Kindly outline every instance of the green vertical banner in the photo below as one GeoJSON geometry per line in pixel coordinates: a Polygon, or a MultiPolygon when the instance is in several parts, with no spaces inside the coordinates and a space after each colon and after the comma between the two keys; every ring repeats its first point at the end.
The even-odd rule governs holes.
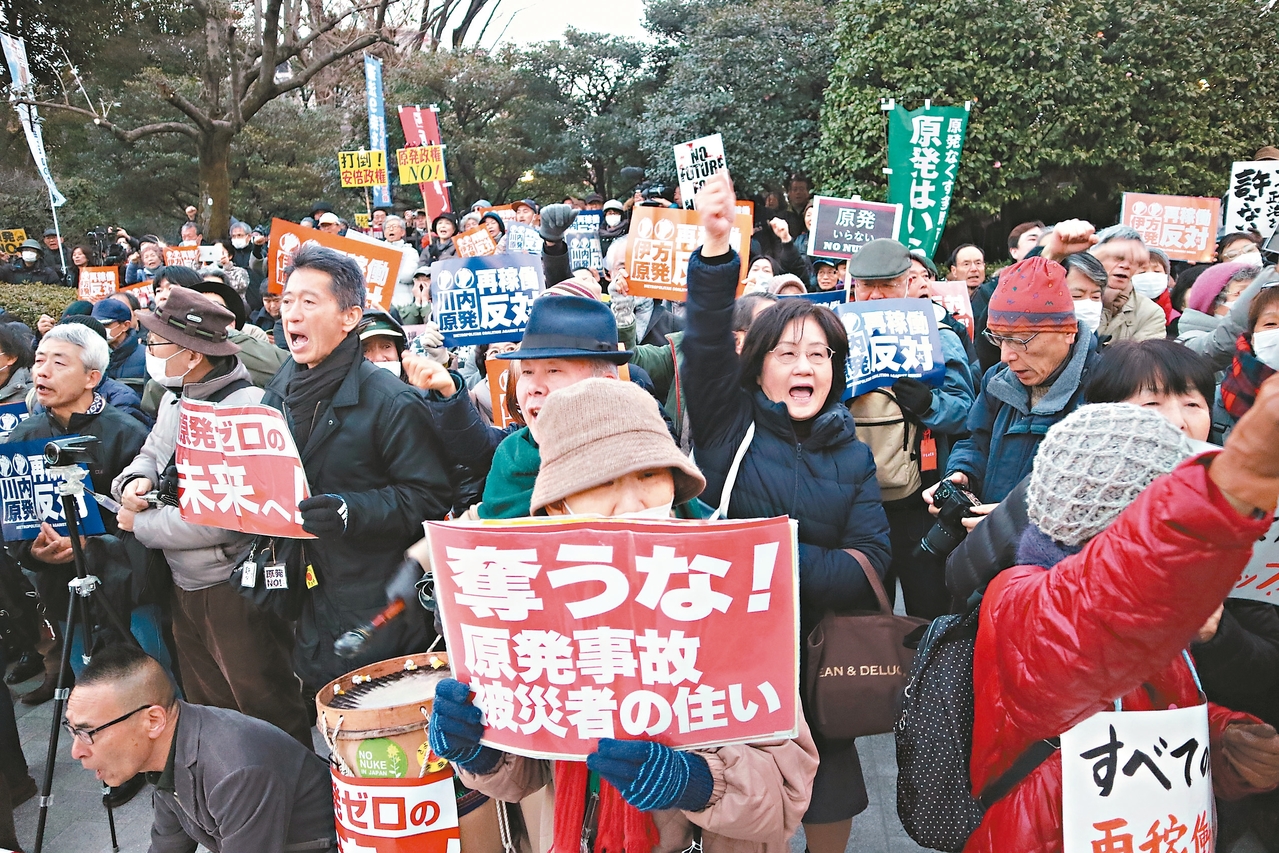
{"type": "Polygon", "coordinates": [[[963,106],[937,107],[926,101],[923,108],[910,112],[892,102],[887,102],[883,108],[889,112],[888,146],[888,203],[901,204],[905,215],[904,240],[909,249],[922,249],[930,258],[935,252],[945,226],[964,141],[971,102],[966,102],[963,106]]]}

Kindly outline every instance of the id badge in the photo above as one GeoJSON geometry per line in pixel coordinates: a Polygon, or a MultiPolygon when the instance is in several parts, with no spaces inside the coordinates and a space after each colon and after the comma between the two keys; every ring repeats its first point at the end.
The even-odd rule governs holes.
{"type": "Polygon", "coordinates": [[[241,586],[245,588],[251,588],[255,586],[257,574],[257,565],[256,558],[252,556],[241,565],[242,575],[241,586]]]}

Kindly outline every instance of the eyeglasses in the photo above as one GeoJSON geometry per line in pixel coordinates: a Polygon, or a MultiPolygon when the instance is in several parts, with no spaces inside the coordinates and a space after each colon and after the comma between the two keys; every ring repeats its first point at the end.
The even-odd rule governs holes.
{"type": "MultiPolygon", "coordinates": [[[[779,346],[769,351],[781,365],[791,365],[797,362],[801,354],[799,350],[791,346],[779,346]]],[[[826,365],[832,360],[834,352],[829,346],[809,350],[804,354],[808,362],[814,365],[826,365]]]]}
{"type": "Polygon", "coordinates": [[[71,725],[69,721],[64,718],[62,726],[72,737],[88,745],[92,745],[94,736],[106,729],[128,719],[134,715],[153,706],[151,703],[139,707],[113,720],[91,729],[82,729],[71,725]]]}
{"type": "Polygon", "coordinates": [[[1024,339],[998,335],[988,329],[983,331],[984,338],[992,345],[998,348],[1004,345],[1008,345],[1015,350],[1022,352],[1028,351],[1028,345],[1041,333],[1037,332],[1024,339]]]}

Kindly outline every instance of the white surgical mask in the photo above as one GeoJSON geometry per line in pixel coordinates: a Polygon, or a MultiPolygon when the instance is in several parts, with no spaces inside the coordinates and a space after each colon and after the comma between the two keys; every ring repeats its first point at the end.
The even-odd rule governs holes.
{"type": "Polygon", "coordinates": [[[1161,271],[1152,271],[1137,274],[1131,277],[1133,289],[1142,296],[1153,299],[1161,295],[1167,288],[1167,275],[1161,271]]]}
{"type": "Polygon", "coordinates": [[[1230,262],[1239,263],[1249,266],[1262,267],[1264,263],[1259,250],[1255,250],[1236,257],[1230,262]]]}
{"type": "Polygon", "coordinates": [[[621,215],[614,213],[608,213],[604,218],[606,226],[610,228],[616,227],[621,222],[621,215]]]}
{"type": "Polygon", "coordinates": [[[233,247],[238,250],[246,248],[249,244],[250,240],[246,237],[233,237],[231,240],[233,247]]]}
{"type": "Polygon", "coordinates": [[[1099,329],[1102,315],[1102,303],[1098,300],[1084,299],[1086,300],[1074,300],[1074,312],[1077,320],[1085,324],[1094,332],[1099,329]]]}
{"type": "Polygon", "coordinates": [[[1279,370],[1279,329],[1271,329],[1254,332],[1252,336],[1252,349],[1257,358],[1265,364],[1273,369],[1279,370]]]}
{"type": "Polygon", "coordinates": [[[25,250],[20,253],[23,260],[28,263],[35,263],[39,257],[39,253],[33,250],[25,250]]]}
{"type": "Polygon", "coordinates": [[[376,367],[384,369],[392,373],[398,377],[402,377],[402,366],[400,361],[396,360],[392,361],[370,362],[376,367]]]}
{"type": "Polygon", "coordinates": [[[182,388],[186,373],[180,376],[172,377],[166,375],[168,360],[181,353],[182,349],[165,359],[154,355],[148,350],[145,355],[146,368],[148,375],[163,387],[175,390],[182,388]]]}
{"type": "Polygon", "coordinates": [[[646,519],[665,520],[670,518],[673,505],[673,500],[661,505],[652,507],[637,511],[619,514],[613,517],[619,518],[636,519],[646,519]]]}

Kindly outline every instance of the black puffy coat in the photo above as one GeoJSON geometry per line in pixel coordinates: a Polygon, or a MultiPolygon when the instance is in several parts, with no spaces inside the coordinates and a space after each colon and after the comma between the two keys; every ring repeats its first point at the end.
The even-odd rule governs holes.
{"type": "Polygon", "coordinates": [[[1279,607],[1265,602],[1227,598],[1217,632],[1208,642],[1192,644],[1191,649],[1209,701],[1255,715],[1271,725],[1279,726],[1279,607]]]}
{"type": "Polygon", "coordinates": [[[947,558],[945,572],[946,586],[952,597],[953,612],[963,612],[967,601],[974,592],[981,591],[1000,572],[1017,564],[1017,550],[1024,531],[1029,525],[1027,510],[1027,489],[1031,475],[1027,475],[966,537],[947,558]]]}
{"type": "Polygon", "coordinates": [[[717,506],[731,462],[752,421],[756,423],[756,433],[739,471],[727,514],[737,519],[788,515],[799,521],[801,628],[806,634],[826,611],[875,606],[873,594],[859,563],[843,549],[859,549],[882,577],[890,562],[889,526],[882,506],[871,449],[856,438],[853,418],[836,399],[812,420],[811,435],[800,441],[784,404],[771,403],[760,391],[748,392],[738,384],[738,364],[731,332],[731,317],[740,266],[736,253],[704,261],[698,252],[689,262],[687,316],[680,378],[685,388],[696,459],[709,484],[701,499],[717,506]]]}
{"type": "MultiPolygon", "coordinates": [[[[422,536],[422,521],[443,518],[451,506],[452,496],[441,441],[418,390],[359,356],[321,414],[300,453],[312,495],[335,494],[345,499],[349,512],[346,532],[338,539],[277,541],[277,556],[313,566],[318,584],[306,597],[296,636],[295,669],[311,690],[361,665],[414,651],[426,638],[421,620],[400,617],[375,635],[364,655],[347,661],[333,656],[333,640],[370,619],[387,605],[385,588],[403,560],[405,550],[422,536]]],[[[293,424],[285,399],[288,383],[299,367],[291,358],[267,387],[262,403],[280,409],[293,424]]]]}

